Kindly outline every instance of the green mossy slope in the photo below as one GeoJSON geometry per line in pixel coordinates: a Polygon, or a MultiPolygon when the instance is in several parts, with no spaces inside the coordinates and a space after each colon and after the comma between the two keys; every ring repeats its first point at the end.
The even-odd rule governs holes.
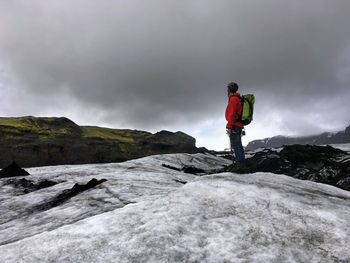
{"type": "Polygon", "coordinates": [[[95,163],[118,162],[150,155],[155,154],[186,152],[191,153],[199,151],[195,146],[195,139],[181,132],[175,133],[164,131],[154,134],[148,132],[142,131],[123,129],[114,129],[91,126],[79,126],[72,121],[66,118],[38,118],[30,116],[25,117],[11,118],[0,118],[0,168],[5,166],[14,161],[24,167],[66,164],[74,164],[95,163]]]}

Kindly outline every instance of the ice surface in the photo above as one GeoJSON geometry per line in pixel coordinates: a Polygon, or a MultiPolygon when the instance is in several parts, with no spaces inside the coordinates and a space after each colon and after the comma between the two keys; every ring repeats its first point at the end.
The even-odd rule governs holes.
{"type": "Polygon", "coordinates": [[[178,181],[185,182],[192,180],[196,176],[176,171],[163,167],[162,164],[178,167],[189,165],[194,165],[203,169],[208,170],[221,168],[231,162],[224,159],[204,154],[191,155],[187,154],[173,154],[148,157],[123,163],[111,164],[80,165],[44,167],[27,169],[32,176],[26,176],[28,180],[38,181],[44,179],[49,179],[60,183],[52,187],[47,188],[24,195],[14,195],[15,190],[4,185],[5,179],[0,180],[0,245],[15,241],[22,238],[78,221],[87,217],[122,207],[128,204],[149,200],[154,200],[163,196],[173,189],[183,185],[178,181]],[[93,178],[100,179],[104,178],[108,181],[89,191],[80,194],[63,204],[48,211],[32,212],[34,206],[46,202],[66,189],[70,189],[76,183],[86,183],[93,178]]]}
{"type": "Polygon", "coordinates": [[[229,164],[228,160],[204,154],[172,154],[154,156],[117,164],[112,164],[42,167],[29,169],[33,180],[48,179],[61,182],[57,185],[24,195],[14,195],[14,189],[3,185],[4,179],[0,180],[1,201],[0,206],[0,262],[350,262],[350,193],[331,186],[291,178],[286,176],[263,173],[240,175],[229,173],[217,174],[199,177],[163,167],[162,164],[180,168],[188,164],[205,170],[216,169],[229,164]],[[95,188],[80,194],[60,206],[45,211],[26,213],[29,208],[48,199],[63,190],[71,187],[76,182],[85,183],[92,178],[109,180],[95,188]]]}
{"type": "Polygon", "coordinates": [[[329,145],[335,148],[337,148],[344,151],[350,152],[350,143],[346,143],[348,144],[333,144],[329,145]]]}

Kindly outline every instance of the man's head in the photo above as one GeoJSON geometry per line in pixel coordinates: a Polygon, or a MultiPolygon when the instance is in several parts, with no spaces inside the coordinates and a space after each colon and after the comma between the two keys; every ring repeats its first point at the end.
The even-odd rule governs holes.
{"type": "Polygon", "coordinates": [[[237,83],[233,82],[229,83],[227,86],[227,90],[228,94],[232,93],[236,93],[238,91],[238,87],[239,88],[237,83]]]}

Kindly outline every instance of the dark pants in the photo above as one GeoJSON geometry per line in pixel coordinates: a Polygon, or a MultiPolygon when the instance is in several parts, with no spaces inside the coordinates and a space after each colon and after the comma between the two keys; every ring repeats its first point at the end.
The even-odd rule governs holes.
{"type": "Polygon", "coordinates": [[[244,162],[245,158],[244,150],[242,144],[241,138],[242,128],[237,126],[233,126],[231,130],[232,130],[231,134],[230,135],[231,148],[234,150],[236,159],[236,162],[240,163],[244,162]]]}

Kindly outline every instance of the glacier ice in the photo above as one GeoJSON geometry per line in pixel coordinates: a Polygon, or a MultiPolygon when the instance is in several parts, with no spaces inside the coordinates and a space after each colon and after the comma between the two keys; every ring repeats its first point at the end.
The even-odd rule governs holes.
{"type": "Polygon", "coordinates": [[[33,180],[50,179],[60,184],[23,195],[16,195],[11,187],[3,185],[4,179],[0,180],[0,262],[270,262],[350,262],[350,193],[328,185],[294,179],[290,177],[268,173],[241,174],[225,173],[202,176],[197,176],[166,168],[162,164],[180,168],[188,164],[204,170],[215,170],[229,164],[227,160],[207,154],[170,154],[149,157],[117,164],[107,164],[43,167],[27,169],[32,174],[26,178],[33,180]],[[49,210],[24,214],[24,211],[46,200],[65,189],[69,188],[75,183],[85,183],[93,178],[109,180],[95,188],[74,197],[65,203],[49,210]]]}

